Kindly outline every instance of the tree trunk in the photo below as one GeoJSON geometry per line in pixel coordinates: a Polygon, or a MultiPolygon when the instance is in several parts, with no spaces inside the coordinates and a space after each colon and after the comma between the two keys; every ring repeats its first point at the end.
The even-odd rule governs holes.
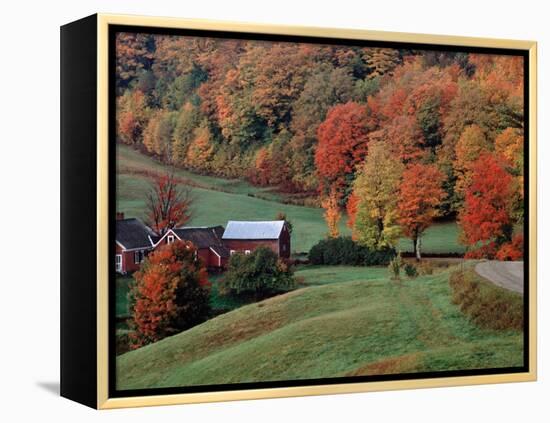
{"type": "Polygon", "coordinates": [[[421,237],[419,236],[416,238],[415,249],[416,260],[419,261],[421,260],[421,237]]]}

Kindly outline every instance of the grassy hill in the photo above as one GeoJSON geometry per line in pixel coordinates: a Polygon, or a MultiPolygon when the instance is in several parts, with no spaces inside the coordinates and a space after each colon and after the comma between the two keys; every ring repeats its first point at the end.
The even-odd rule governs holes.
{"type": "MultiPolygon", "coordinates": [[[[331,283],[327,280],[316,286],[310,286],[258,303],[248,305],[217,317],[182,333],[117,357],[117,383],[119,389],[298,379],[460,369],[518,366],[522,364],[523,337],[520,331],[491,331],[477,327],[451,303],[451,293],[448,281],[450,270],[401,282],[394,282],[382,277],[381,268],[369,277],[369,268],[347,268],[340,271],[342,282],[331,283]]],[[[315,281],[320,268],[308,268],[296,273],[306,281],[315,281]]]]}
{"type": "MultiPolygon", "coordinates": [[[[292,237],[292,248],[294,252],[306,252],[328,232],[323,217],[323,210],[319,208],[282,204],[283,197],[265,188],[254,187],[245,181],[219,178],[194,174],[184,170],[177,170],[175,175],[192,185],[195,198],[194,216],[190,224],[195,225],[225,225],[228,220],[272,220],[278,212],[284,212],[294,225],[294,231],[292,237]]],[[[117,210],[124,212],[127,216],[144,218],[145,198],[150,186],[150,179],[148,173],[165,171],[166,167],[150,158],[137,152],[126,146],[117,145],[118,170],[117,175],[117,210]]],[[[463,247],[457,243],[458,229],[454,222],[437,224],[429,228],[423,239],[423,250],[428,253],[445,253],[464,252],[463,247]]],[[[402,251],[412,251],[412,241],[403,239],[399,245],[402,251]]],[[[343,219],[340,225],[341,233],[346,235],[350,233],[343,219]]]]}

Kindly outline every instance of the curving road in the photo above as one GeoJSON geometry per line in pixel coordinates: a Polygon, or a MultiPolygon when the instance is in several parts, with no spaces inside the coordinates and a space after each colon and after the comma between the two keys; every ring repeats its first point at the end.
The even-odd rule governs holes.
{"type": "Polygon", "coordinates": [[[523,261],[510,261],[506,262],[498,261],[487,261],[476,264],[475,271],[482,277],[501,287],[519,293],[523,295],[524,281],[523,261]]]}

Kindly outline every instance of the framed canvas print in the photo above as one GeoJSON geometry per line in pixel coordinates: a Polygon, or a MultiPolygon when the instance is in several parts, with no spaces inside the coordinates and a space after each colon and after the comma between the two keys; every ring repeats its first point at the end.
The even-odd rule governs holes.
{"type": "Polygon", "coordinates": [[[105,408],[536,380],[536,42],[333,29],[255,25],[165,18],[94,15],[61,27],[61,395],[95,408],[105,408]]]}

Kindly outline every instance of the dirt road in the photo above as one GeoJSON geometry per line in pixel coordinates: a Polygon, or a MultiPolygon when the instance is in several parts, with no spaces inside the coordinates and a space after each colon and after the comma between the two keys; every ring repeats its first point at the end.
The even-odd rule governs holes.
{"type": "Polygon", "coordinates": [[[475,267],[475,271],[484,278],[489,280],[495,284],[506,289],[519,293],[523,295],[524,280],[523,261],[508,262],[494,261],[479,262],[475,267]]]}

